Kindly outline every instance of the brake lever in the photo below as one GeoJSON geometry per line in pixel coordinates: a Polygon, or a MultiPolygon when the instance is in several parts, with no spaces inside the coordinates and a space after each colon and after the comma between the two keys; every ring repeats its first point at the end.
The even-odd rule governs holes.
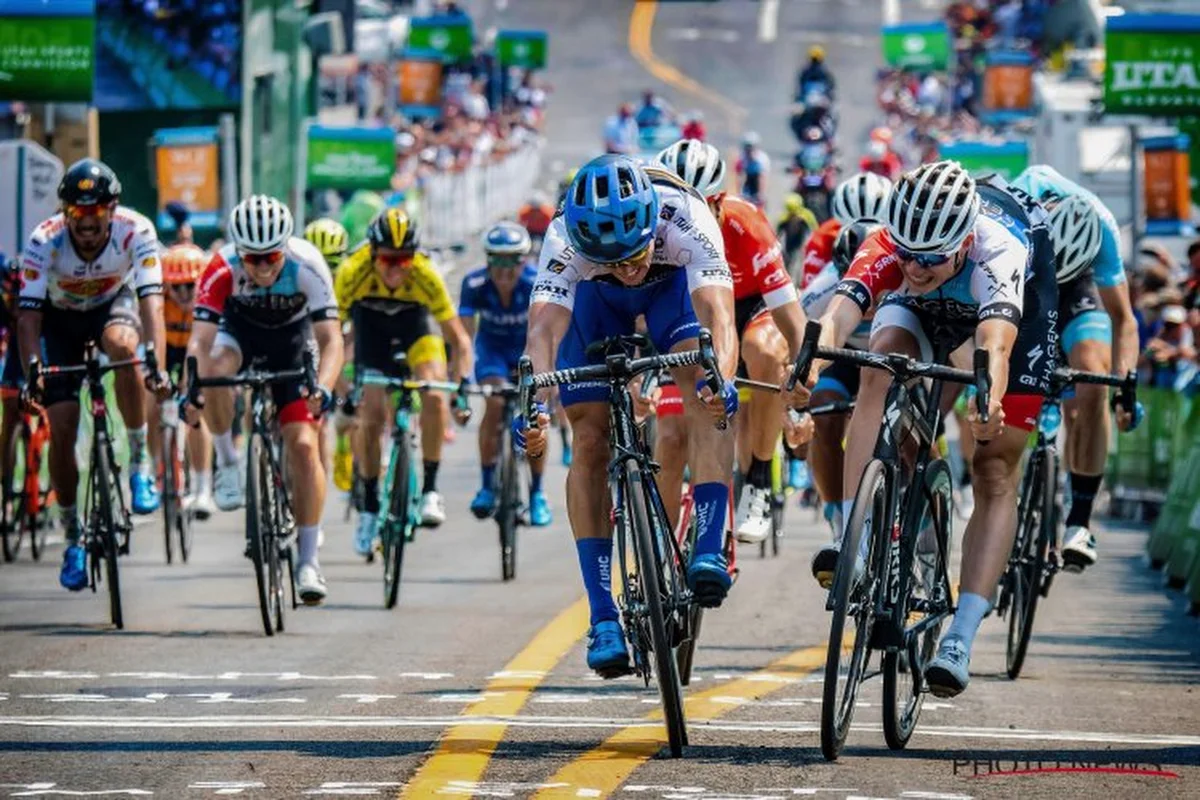
{"type": "MultiPolygon", "coordinates": [[[[698,335],[700,358],[701,364],[705,371],[704,381],[714,396],[720,397],[724,387],[724,382],[716,356],[710,331],[702,327],[698,335]]],[[[724,417],[715,424],[718,430],[726,430],[728,426],[728,419],[724,417]]]]}
{"type": "MultiPolygon", "coordinates": [[[[976,348],[974,355],[973,369],[975,378],[976,394],[976,405],[980,421],[986,424],[989,420],[990,397],[991,387],[991,378],[989,370],[990,362],[990,356],[988,351],[981,348],[976,348]]],[[[982,446],[986,446],[990,441],[979,440],[977,443],[982,446]]]]}
{"type": "Polygon", "coordinates": [[[535,411],[534,401],[533,368],[532,362],[529,356],[524,355],[519,359],[518,366],[519,407],[522,416],[525,421],[527,430],[531,429],[535,411]]]}
{"type": "Polygon", "coordinates": [[[793,391],[797,383],[807,384],[813,363],[815,359],[822,330],[822,326],[820,322],[813,320],[809,320],[806,325],[804,338],[795,364],[787,382],[787,391],[793,391]]]}

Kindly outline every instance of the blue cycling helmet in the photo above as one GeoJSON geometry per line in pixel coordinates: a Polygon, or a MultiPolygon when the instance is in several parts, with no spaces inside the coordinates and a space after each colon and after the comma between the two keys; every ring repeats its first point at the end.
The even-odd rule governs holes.
{"type": "Polygon", "coordinates": [[[530,252],[532,245],[530,236],[524,227],[516,223],[508,221],[502,221],[495,224],[485,231],[482,241],[483,248],[488,255],[526,255],[530,252]]]}
{"type": "Polygon", "coordinates": [[[652,241],[656,227],[658,208],[658,197],[643,167],[629,157],[611,154],[598,157],[581,168],[566,193],[563,212],[569,241],[588,259],[602,263],[613,263],[629,258],[643,249],[652,241]]]}

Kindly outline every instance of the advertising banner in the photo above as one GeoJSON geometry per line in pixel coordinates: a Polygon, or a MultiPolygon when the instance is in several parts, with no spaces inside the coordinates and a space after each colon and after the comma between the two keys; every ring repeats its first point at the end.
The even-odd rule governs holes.
{"type": "Polygon", "coordinates": [[[396,155],[394,135],[390,128],[336,127],[314,125],[309,127],[307,146],[307,189],[388,189],[394,172],[396,155]]]}
{"type": "Polygon", "coordinates": [[[989,53],[985,60],[980,118],[990,124],[1009,122],[1029,117],[1034,114],[1033,80],[1035,61],[1031,54],[1017,51],[999,51],[989,53]]]}
{"type": "Polygon", "coordinates": [[[10,140],[0,142],[0,253],[11,259],[21,252],[34,228],[58,210],[57,188],[65,170],[62,160],[32,140],[10,140]]]}
{"type": "Polygon", "coordinates": [[[1146,234],[1151,235],[1179,235],[1189,226],[1191,218],[1189,173],[1190,169],[1189,137],[1184,134],[1169,136],[1150,137],[1142,140],[1144,172],[1144,199],[1146,219],[1146,234]]]}
{"type": "Polygon", "coordinates": [[[1153,116],[1186,116],[1200,114],[1200,15],[1150,14],[1126,14],[1106,19],[1105,42],[1104,103],[1106,112],[1112,114],[1143,114],[1153,116]]]}
{"type": "Polygon", "coordinates": [[[905,69],[928,70],[944,70],[948,66],[951,50],[950,32],[946,24],[941,22],[928,23],[909,23],[882,27],[881,34],[884,61],[890,66],[905,69]]]}
{"type": "Polygon", "coordinates": [[[411,118],[434,116],[439,116],[443,89],[443,65],[440,55],[431,51],[406,51],[396,66],[398,82],[400,111],[411,118]]]}
{"type": "Polygon", "coordinates": [[[95,59],[95,0],[57,0],[53,4],[41,0],[10,0],[0,3],[0,101],[91,103],[93,95],[95,59]]]}
{"type": "Polygon", "coordinates": [[[940,148],[940,154],[943,158],[957,161],[975,176],[994,172],[1007,180],[1014,178],[1029,165],[1029,150],[1026,142],[1019,140],[993,142],[971,141],[961,141],[944,144],[940,148]]]}
{"type": "Polygon", "coordinates": [[[495,42],[497,61],[502,67],[519,67],[527,69],[542,69],[546,67],[548,35],[543,31],[500,30],[497,35],[495,42]]]}
{"type": "Polygon", "coordinates": [[[446,15],[411,19],[407,46],[415,50],[429,50],[438,52],[445,60],[453,62],[468,59],[472,56],[473,32],[470,20],[467,16],[447,16],[446,15]]]}
{"type": "Polygon", "coordinates": [[[160,231],[171,231],[176,223],[165,211],[168,204],[173,202],[182,203],[189,211],[189,222],[196,228],[217,228],[220,212],[220,198],[218,130],[216,126],[167,129],[156,130],[154,137],[156,178],[158,197],[156,223],[160,231]]]}

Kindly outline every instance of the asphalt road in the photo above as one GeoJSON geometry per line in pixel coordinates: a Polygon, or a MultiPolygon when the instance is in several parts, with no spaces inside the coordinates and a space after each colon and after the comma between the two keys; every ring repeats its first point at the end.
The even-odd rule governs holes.
{"type": "MultiPolygon", "coordinates": [[[[58,547],[41,563],[0,564],[0,796],[296,797],[301,796],[728,798],[1200,797],[1200,629],[1143,563],[1145,531],[1104,527],[1099,565],[1082,576],[1061,576],[1042,611],[1023,677],[1015,683],[1004,678],[1004,628],[987,620],[975,650],[973,684],[958,699],[928,703],[907,752],[888,752],[880,731],[878,681],[865,685],[846,752],[837,764],[825,764],[819,753],[820,675],[828,629],[822,594],[808,575],[808,556],[827,534],[808,512],[790,508],[783,552],[776,560],[741,552],[741,576],[724,608],[707,616],[688,704],[691,744],[680,761],[663,757],[656,691],[630,679],[605,684],[587,674],[581,639],[586,623],[575,554],[565,522],[562,466],[551,465],[547,480],[557,520],[548,530],[522,530],[517,581],[502,583],[494,525],[473,520],[465,509],[478,480],[472,428],[447,448],[441,480],[451,514],[446,526],[423,534],[407,552],[400,606],[384,611],[380,570],[354,557],[341,499],[331,495],[322,560],[331,592],[326,606],[289,613],[284,635],[262,636],[249,564],[241,557],[241,517],[224,513],[199,530],[191,564],[165,566],[158,520],[139,525],[132,556],[122,563],[127,630],[110,630],[104,595],[70,594],[56,586],[58,547]]],[[[803,46],[815,35],[870,37],[880,13],[875,3],[781,2],[775,44],[758,43],[758,3],[729,1],[660,5],[651,37],[654,57],[745,108],[775,154],[787,155],[782,115],[803,46]],[[693,40],[679,30],[722,31],[721,38],[693,40]]],[[[552,40],[550,159],[579,161],[594,152],[603,115],[647,85],[659,85],[682,108],[707,102],[652,79],[628,53],[630,3],[512,0],[495,18],[506,27],[548,27],[552,40]]],[[[875,44],[830,48],[842,89],[843,130],[870,125],[869,76],[878,57],[875,44]]],[[[736,141],[732,125],[713,134],[725,145],[736,141]]],[[[724,106],[712,105],[708,118],[715,123],[724,106]]]]}

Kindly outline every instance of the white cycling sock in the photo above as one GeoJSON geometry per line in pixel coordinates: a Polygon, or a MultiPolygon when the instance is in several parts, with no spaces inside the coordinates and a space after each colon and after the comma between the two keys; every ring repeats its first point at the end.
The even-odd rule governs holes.
{"type": "Polygon", "coordinates": [[[145,463],[149,461],[149,455],[146,448],[148,426],[145,424],[136,428],[127,428],[127,437],[129,446],[131,463],[141,466],[145,463]]]}
{"type": "Polygon", "coordinates": [[[315,567],[319,567],[318,556],[318,543],[320,531],[320,525],[310,525],[306,526],[298,526],[297,532],[298,558],[298,564],[310,564],[315,567]]]}
{"type": "Polygon", "coordinates": [[[973,641],[985,615],[991,607],[991,600],[975,593],[967,592],[961,592],[958,598],[957,607],[951,624],[945,637],[955,636],[962,639],[968,651],[972,648],[973,641]]]}
{"type": "Polygon", "coordinates": [[[237,449],[233,441],[232,431],[228,431],[222,434],[214,434],[212,438],[219,466],[228,466],[237,463],[238,459],[237,449]]]}

